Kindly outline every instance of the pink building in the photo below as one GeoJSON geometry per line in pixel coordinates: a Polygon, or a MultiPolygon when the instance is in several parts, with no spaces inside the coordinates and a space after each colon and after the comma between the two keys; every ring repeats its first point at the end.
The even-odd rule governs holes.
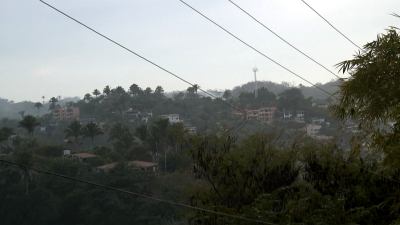
{"type": "Polygon", "coordinates": [[[80,111],[79,108],[75,107],[60,107],[53,110],[53,118],[59,121],[66,121],[79,120],[80,115],[80,111]]]}

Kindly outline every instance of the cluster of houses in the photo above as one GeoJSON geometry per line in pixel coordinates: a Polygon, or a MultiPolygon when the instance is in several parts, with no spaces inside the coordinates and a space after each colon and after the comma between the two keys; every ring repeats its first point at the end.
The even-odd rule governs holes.
{"type": "Polygon", "coordinates": [[[278,107],[261,107],[263,108],[253,109],[247,109],[243,111],[236,111],[232,113],[237,116],[244,117],[247,119],[252,120],[256,120],[261,122],[270,123],[274,122],[276,119],[280,118],[285,121],[293,121],[301,123],[305,123],[305,115],[304,111],[290,111],[284,110],[283,112],[279,112],[277,108],[278,107]]]}
{"type": "Polygon", "coordinates": [[[186,123],[180,118],[179,114],[167,114],[165,115],[161,115],[160,118],[168,120],[170,124],[174,124],[181,123],[183,124],[186,131],[190,134],[196,134],[197,132],[197,128],[188,123],[186,123]]]}
{"type": "Polygon", "coordinates": [[[308,136],[314,139],[324,141],[328,141],[334,139],[334,137],[325,135],[322,135],[321,132],[320,132],[323,126],[330,126],[330,123],[325,120],[326,119],[320,118],[313,118],[310,124],[306,124],[306,128],[305,129],[308,136]]]}
{"type": "Polygon", "coordinates": [[[283,113],[283,120],[286,121],[294,121],[300,123],[304,123],[305,121],[305,115],[304,111],[288,111],[284,110],[283,113]]]}
{"type": "Polygon", "coordinates": [[[324,141],[325,140],[331,140],[334,138],[331,136],[321,135],[321,129],[325,126],[330,126],[330,123],[323,118],[312,118],[310,123],[306,123],[305,116],[305,112],[300,110],[286,110],[280,111],[275,107],[263,107],[256,109],[247,109],[241,112],[237,111],[233,112],[234,115],[251,120],[256,120],[265,123],[270,124],[275,121],[294,122],[299,124],[303,124],[299,130],[304,132],[311,138],[324,141]]]}
{"type": "MultiPolygon", "coordinates": [[[[125,112],[125,114],[126,118],[131,122],[140,121],[146,123],[153,117],[153,113],[151,112],[143,112],[135,110],[131,108],[125,112]]],[[[167,114],[163,115],[160,115],[159,118],[166,119],[168,120],[170,124],[173,124],[182,123],[188,133],[192,134],[196,134],[197,132],[197,128],[188,123],[184,122],[184,120],[180,118],[180,114],[167,114]]]]}
{"type": "Polygon", "coordinates": [[[128,110],[123,113],[130,122],[140,121],[146,123],[153,117],[153,113],[151,112],[143,112],[136,110],[132,109],[134,108],[129,108],[128,110]]]}

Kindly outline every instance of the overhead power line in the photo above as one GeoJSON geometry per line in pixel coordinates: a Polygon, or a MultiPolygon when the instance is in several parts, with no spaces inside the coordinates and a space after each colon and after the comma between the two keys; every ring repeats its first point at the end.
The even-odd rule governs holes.
{"type": "Polygon", "coordinates": [[[309,84],[313,86],[326,94],[330,97],[334,95],[334,94],[329,92],[315,84],[305,78],[299,74],[290,69],[267,55],[248,43],[243,40],[236,35],[231,32],[201,12],[186,2],[182,0],[177,0],[179,1],[192,10],[201,16],[205,19],[213,24],[223,31],[231,36],[243,44],[262,56],[288,72],[304,81],[309,84]]]}
{"type": "Polygon", "coordinates": [[[353,41],[346,35],[342,32],[336,27],[327,19],[315,9],[308,3],[304,0],[299,0],[301,1],[309,8],[315,13],[322,19],[332,28],[338,33],[342,36],[349,42],[360,50],[363,51],[363,49],[353,41]]]}
{"type": "MultiPolygon", "coordinates": [[[[197,85],[192,82],[190,82],[175,73],[174,73],[164,67],[145,57],[127,47],[120,43],[101,33],[93,28],[78,20],[64,12],[52,5],[42,0],[38,0],[57,12],[72,20],[77,23],[96,34],[105,39],[109,41],[127,51],[131,53],[154,66],[169,74],[185,83],[190,85],[190,86],[194,87],[197,85]]],[[[197,86],[198,90],[213,98],[219,98],[207,90],[201,88],[201,87],[197,86]]],[[[244,111],[243,110],[226,101],[222,101],[224,102],[233,108],[240,111],[244,111]]]]}
{"type": "MultiPolygon", "coordinates": [[[[190,86],[194,87],[197,85],[192,82],[190,82],[182,77],[149,59],[144,56],[143,56],[111,38],[100,32],[86,24],[75,18],[66,13],[52,5],[42,0],[38,0],[42,3],[59,13],[89,30],[101,37],[114,44],[123,49],[147,62],[163,71],[180,80],[185,83],[190,85],[190,86]]],[[[226,104],[229,105],[232,109],[237,110],[245,114],[245,110],[241,108],[236,106],[229,102],[225,100],[221,100],[226,104]]],[[[219,98],[210,92],[197,86],[198,90],[213,98],[219,98]]],[[[236,126],[231,129],[236,130],[236,126]]]]}
{"type": "MultiPolygon", "coordinates": [[[[191,86],[195,86],[195,84],[191,82],[190,82],[176,74],[170,71],[156,63],[141,55],[118,42],[103,34],[99,32],[93,28],[76,19],[75,18],[60,10],[54,6],[42,0],[38,0],[41,2],[59,13],[79,24],[89,30],[95,33],[105,39],[120,47],[147,62],[158,68],[171,75],[185,83],[190,85],[191,86]]],[[[200,88],[197,90],[199,90],[212,97],[217,97],[211,93],[200,88]]]]}
{"type": "Polygon", "coordinates": [[[228,0],[228,2],[229,2],[248,16],[256,22],[263,27],[282,41],[307,58],[313,62],[318,65],[331,74],[339,79],[343,79],[327,67],[325,66],[309,55],[295,46],[295,45],[291,43],[272,29],[266,25],[243,8],[235,2],[231,0],[228,0]]]}
{"type": "Polygon", "coordinates": [[[175,206],[186,208],[193,210],[225,217],[238,220],[262,224],[276,225],[276,224],[265,221],[241,216],[222,212],[194,206],[187,204],[173,201],[153,196],[136,192],[126,190],[115,187],[97,183],[82,179],[73,177],[58,173],[47,170],[31,167],[26,166],[21,164],[6,160],[0,159],[0,162],[13,166],[33,171],[38,173],[60,178],[67,180],[81,183],[93,186],[99,188],[107,190],[121,193],[150,200],[158,202],[164,203],[175,206]]]}

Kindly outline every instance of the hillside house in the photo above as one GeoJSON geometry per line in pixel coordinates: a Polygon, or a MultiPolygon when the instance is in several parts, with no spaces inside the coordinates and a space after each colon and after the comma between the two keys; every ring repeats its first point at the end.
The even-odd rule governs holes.
{"type": "Polygon", "coordinates": [[[80,115],[80,111],[78,107],[59,107],[55,109],[54,109],[52,113],[54,119],[58,121],[68,121],[79,120],[80,115]]]}
{"type": "Polygon", "coordinates": [[[74,153],[76,154],[72,154],[69,156],[73,159],[75,159],[81,162],[87,162],[92,159],[97,158],[97,155],[90,153],[74,153]]]}
{"type": "Polygon", "coordinates": [[[290,111],[284,110],[283,112],[282,119],[285,121],[294,121],[300,123],[304,123],[305,121],[305,115],[304,111],[290,111]]]}
{"type": "Polygon", "coordinates": [[[96,167],[96,170],[100,172],[100,171],[103,172],[107,172],[105,173],[109,172],[117,166],[119,164],[116,162],[112,163],[111,163],[96,167]]]}
{"type": "Polygon", "coordinates": [[[251,119],[256,120],[263,122],[270,123],[273,121],[275,113],[276,113],[277,109],[276,107],[264,107],[262,108],[261,108],[253,110],[246,110],[246,115],[247,119],[251,119]]]}
{"type": "Polygon", "coordinates": [[[322,127],[322,125],[316,124],[307,124],[306,127],[306,132],[308,136],[312,137],[316,137],[319,133],[322,127]]]}
{"type": "Polygon", "coordinates": [[[131,166],[139,169],[143,171],[150,172],[157,172],[158,168],[158,164],[156,163],[144,161],[130,161],[129,163],[128,161],[128,166],[131,166]]]}
{"type": "Polygon", "coordinates": [[[233,114],[234,116],[243,117],[244,117],[249,120],[257,120],[263,122],[269,123],[273,122],[276,111],[277,113],[277,108],[275,107],[261,107],[263,108],[255,109],[248,110],[250,109],[248,109],[243,112],[239,111],[234,111],[233,114]]]}
{"type": "Polygon", "coordinates": [[[181,120],[179,114],[169,114],[165,115],[161,115],[160,118],[167,119],[168,119],[169,123],[174,124],[179,123],[183,123],[183,120],[181,120]]]}
{"type": "MultiPolygon", "coordinates": [[[[158,170],[158,164],[156,163],[144,161],[140,161],[136,160],[137,161],[133,161],[127,162],[127,166],[134,169],[138,169],[143,171],[146,172],[151,172],[156,173],[158,170]]],[[[96,170],[100,172],[109,172],[116,167],[119,163],[118,162],[114,162],[112,163],[111,163],[96,167],[96,170]]]]}

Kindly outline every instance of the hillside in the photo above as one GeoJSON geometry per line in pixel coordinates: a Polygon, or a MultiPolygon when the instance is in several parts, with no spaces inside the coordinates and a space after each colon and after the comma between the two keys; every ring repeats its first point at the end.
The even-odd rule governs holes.
{"type": "MultiPolygon", "coordinates": [[[[264,87],[275,94],[278,95],[284,91],[295,86],[292,86],[288,83],[284,82],[280,84],[269,81],[258,81],[258,88],[264,87]]],[[[298,86],[295,88],[300,88],[302,92],[306,98],[311,97],[315,99],[326,99],[326,95],[315,87],[298,86]]],[[[237,97],[240,93],[245,92],[254,92],[255,88],[255,82],[250,82],[233,88],[232,92],[233,96],[237,97]]],[[[333,81],[323,84],[316,84],[321,88],[331,93],[335,93],[338,89],[339,81],[333,81]]]]}
{"type": "MultiPolygon", "coordinates": [[[[45,103],[43,107],[39,110],[34,107],[35,102],[28,101],[14,102],[6,99],[0,98],[0,118],[19,119],[21,118],[20,112],[24,112],[25,115],[42,115],[48,112],[48,103],[45,103]]],[[[63,104],[67,102],[75,102],[79,100],[80,99],[76,97],[74,98],[65,98],[60,100],[60,103],[63,104]]]]}

